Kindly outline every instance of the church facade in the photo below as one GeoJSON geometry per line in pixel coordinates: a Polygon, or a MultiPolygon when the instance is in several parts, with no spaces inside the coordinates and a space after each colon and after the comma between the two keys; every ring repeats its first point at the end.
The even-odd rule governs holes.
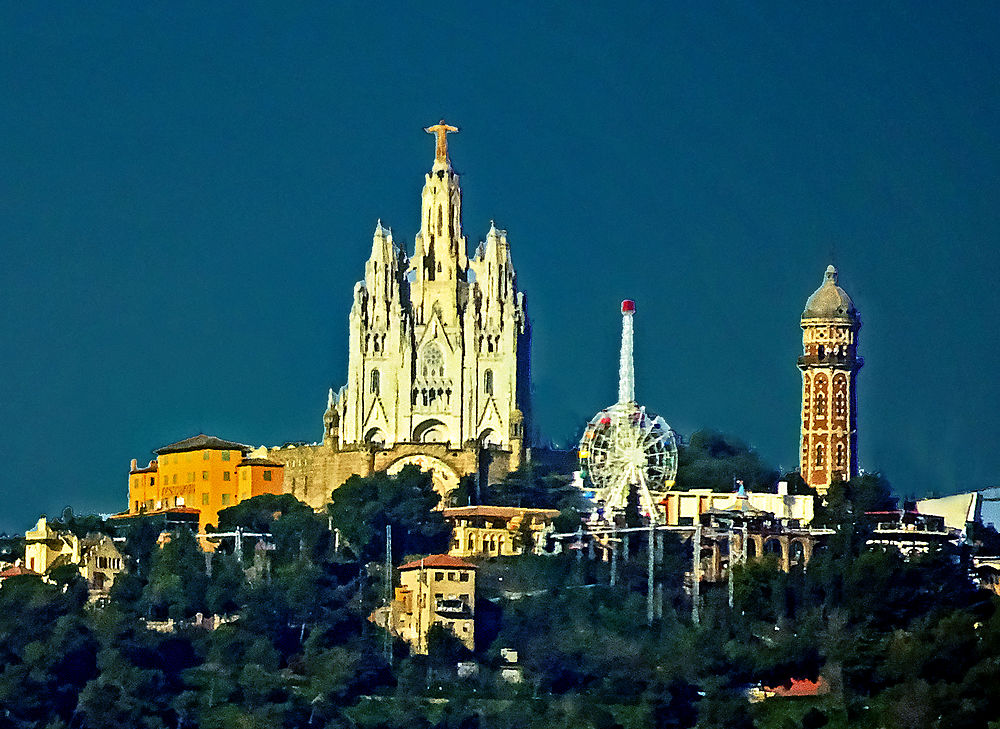
{"type": "Polygon", "coordinates": [[[800,321],[803,332],[803,353],[798,359],[798,366],[802,373],[802,397],[800,441],[800,472],[804,481],[823,495],[834,480],[846,481],[858,474],[857,375],[864,362],[857,352],[861,318],[850,297],[838,284],[837,270],[831,264],[826,270],[823,283],[808,299],[800,321]]]}
{"type": "Polygon", "coordinates": [[[437,136],[435,159],[421,193],[420,224],[411,256],[395,242],[392,232],[377,223],[363,279],[355,285],[349,319],[347,383],[328,396],[322,443],[268,449],[267,456],[285,464],[285,491],[317,507],[330,498],[330,493],[352,474],[365,475],[382,469],[392,473],[411,463],[431,471],[442,494],[458,484],[459,476],[475,472],[492,479],[519,466],[524,455],[528,393],[530,331],[523,294],[518,289],[506,232],[492,225],[471,258],[462,224],[462,191],[448,155],[448,134],[458,130],[442,122],[425,130],[437,136]]]}

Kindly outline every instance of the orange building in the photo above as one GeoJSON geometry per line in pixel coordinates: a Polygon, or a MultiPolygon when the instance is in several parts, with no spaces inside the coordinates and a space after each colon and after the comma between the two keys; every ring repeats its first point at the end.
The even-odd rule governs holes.
{"type": "Polygon", "coordinates": [[[178,508],[193,508],[199,510],[199,531],[204,532],[206,525],[218,525],[218,512],[245,499],[265,493],[281,494],[283,490],[283,465],[266,459],[248,458],[249,446],[201,434],[153,451],[159,457],[141,469],[133,459],[129,475],[129,514],[153,513],[178,508]]]}

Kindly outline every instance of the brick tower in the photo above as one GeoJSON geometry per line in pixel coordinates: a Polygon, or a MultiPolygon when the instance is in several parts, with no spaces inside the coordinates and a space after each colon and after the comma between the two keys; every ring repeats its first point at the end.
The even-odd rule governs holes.
{"type": "Polygon", "coordinates": [[[822,495],[833,480],[847,480],[858,474],[857,443],[857,411],[856,378],[864,360],[857,355],[858,332],[861,325],[859,314],[847,293],[837,285],[837,269],[831,265],[826,270],[823,283],[808,299],[800,320],[803,331],[803,355],[798,358],[798,366],[802,373],[802,398],[800,452],[800,471],[804,480],[822,495]]]}

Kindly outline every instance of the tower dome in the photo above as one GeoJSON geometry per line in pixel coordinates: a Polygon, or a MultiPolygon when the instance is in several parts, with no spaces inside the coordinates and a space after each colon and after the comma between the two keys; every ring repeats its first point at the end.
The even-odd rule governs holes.
{"type": "Polygon", "coordinates": [[[825,271],[823,284],[809,297],[802,315],[802,319],[841,319],[853,321],[857,319],[857,312],[851,299],[845,291],[837,285],[838,275],[836,268],[830,264],[825,271]]]}

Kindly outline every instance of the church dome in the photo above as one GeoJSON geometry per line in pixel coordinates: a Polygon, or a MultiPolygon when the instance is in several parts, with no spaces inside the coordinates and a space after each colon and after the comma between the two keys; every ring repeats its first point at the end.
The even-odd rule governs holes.
{"type": "Polygon", "coordinates": [[[845,291],[837,285],[838,274],[836,268],[830,264],[825,271],[823,284],[808,298],[802,318],[835,318],[851,320],[857,319],[857,312],[851,299],[845,291]]]}

